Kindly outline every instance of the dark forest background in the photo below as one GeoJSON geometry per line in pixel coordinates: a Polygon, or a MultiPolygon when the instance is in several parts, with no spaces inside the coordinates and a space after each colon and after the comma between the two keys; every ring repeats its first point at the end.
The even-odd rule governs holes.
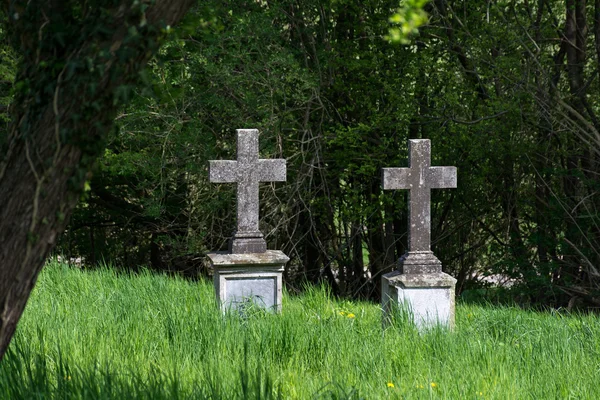
{"type": "MultiPolygon", "coordinates": [[[[121,87],[119,96],[126,100],[95,173],[55,252],[71,259],[82,257],[87,268],[103,263],[134,270],[143,267],[195,276],[209,274],[203,257],[207,251],[225,249],[235,224],[235,186],[208,183],[208,159],[235,159],[235,128],[259,128],[261,158],[284,157],[288,163],[287,183],[261,185],[261,228],[271,249],[281,249],[292,258],[285,273],[289,290],[298,290],[306,283],[326,282],[337,295],[378,300],[381,274],[393,269],[395,260],[406,250],[407,205],[405,191],[381,191],[381,168],[406,166],[408,138],[427,138],[432,140],[432,164],[458,166],[458,189],[432,191],[432,243],[447,272],[458,279],[457,292],[484,286],[488,275],[514,282],[507,296],[521,303],[561,307],[600,307],[600,20],[600,0],[462,1],[433,0],[424,7],[430,19],[407,44],[387,39],[399,2],[379,0],[287,0],[225,1],[210,0],[193,9],[154,58],[139,84],[121,87]]],[[[0,50],[0,122],[5,135],[18,52],[2,39],[0,50]]]]}

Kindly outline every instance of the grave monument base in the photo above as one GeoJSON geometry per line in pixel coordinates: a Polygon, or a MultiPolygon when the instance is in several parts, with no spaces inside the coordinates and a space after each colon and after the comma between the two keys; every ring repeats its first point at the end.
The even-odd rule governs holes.
{"type": "Polygon", "coordinates": [[[233,310],[242,310],[251,304],[275,312],[281,312],[282,286],[282,276],[285,264],[290,260],[282,251],[268,250],[263,253],[249,253],[235,254],[223,252],[207,253],[214,271],[214,285],[218,303],[222,311],[233,310]]]}
{"type": "MultiPolygon", "coordinates": [[[[402,307],[406,307],[418,329],[427,329],[437,325],[453,329],[455,320],[455,289],[456,279],[447,274],[441,272],[441,268],[436,272],[430,270],[432,263],[426,263],[423,269],[428,272],[420,273],[404,273],[403,261],[408,257],[402,257],[399,262],[400,269],[382,276],[382,304],[385,318],[390,313],[393,303],[402,307]]],[[[406,268],[408,271],[419,270],[418,266],[412,263],[406,268]]]]}
{"type": "Polygon", "coordinates": [[[234,239],[230,241],[230,253],[263,253],[267,251],[267,247],[266,242],[262,237],[257,237],[249,238],[245,237],[241,238],[234,238],[234,239]]]}

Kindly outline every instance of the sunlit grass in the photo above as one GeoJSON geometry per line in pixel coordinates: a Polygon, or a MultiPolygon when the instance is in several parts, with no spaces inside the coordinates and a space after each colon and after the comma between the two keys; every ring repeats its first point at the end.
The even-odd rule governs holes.
{"type": "Polygon", "coordinates": [[[195,282],[154,274],[119,275],[107,269],[87,272],[51,263],[41,276],[6,357],[0,365],[0,398],[105,398],[118,399],[141,398],[240,399],[244,398],[325,399],[360,398],[536,399],[555,398],[600,399],[600,322],[597,316],[565,315],[558,313],[538,313],[507,307],[500,308],[459,304],[457,310],[457,329],[452,334],[439,329],[421,335],[399,317],[384,330],[381,323],[381,311],[376,304],[334,300],[323,289],[312,289],[297,297],[284,296],[283,314],[274,315],[255,310],[242,318],[234,315],[224,316],[217,311],[211,282],[195,282]]]}

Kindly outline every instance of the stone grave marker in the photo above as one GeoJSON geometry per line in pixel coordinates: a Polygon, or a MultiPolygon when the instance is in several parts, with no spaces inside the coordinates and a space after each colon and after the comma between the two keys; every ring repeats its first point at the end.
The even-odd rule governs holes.
{"type": "Polygon", "coordinates": [[[259,132],[255,129],[237,129],[237,160],[225,160],[209,161],[209,181],[216,183],[235,183],[237,187],[237,226],[230,243],[228,252],[216,252],[207,254],[214,269],[214,283],[218,301],[223,311],[242,308],[252,304],[278,312],[281,310],[282,272],[289,259],[283,252],[275,250],[267,250],[266,242],[259,228],[259,182],[281,182],[286,180],[286,161],[282,159],[259,159],[259,132]]]}
{"type": "Polygon", "coordinates": [[[430,141],[425,139],[409,140],[409,168],[383,168],[383,189],[388,190],[408,189],[409,216],[408,231],[408,252],[399,259],[397,270],[382,276],[382,305],[385,313],[389,313],[391,304],[396,303],[408,306],[416,325],[421,328],[438,324],[450,327],[454,326],[455,292],[455,279],[442,272],[442,264],[431,250],[431,213],[430,209],[431,189],[457,188],[457,171],[455,167],[432,167],[430,162],[431,152],[430,141]]]}

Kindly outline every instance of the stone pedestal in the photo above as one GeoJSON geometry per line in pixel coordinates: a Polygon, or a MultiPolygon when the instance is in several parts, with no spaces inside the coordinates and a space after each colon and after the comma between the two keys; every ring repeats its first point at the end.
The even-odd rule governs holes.
{"type": "Polygon", "coordinates": [[[267,245],[265,240],[261,232],[257,231],[253,232],[236,232],[232,238],[229,243],[229,250],[231,254],[240,253],[265,253],[267,250],[267,245]]]}
{"type": "Polygon", "coordinates": [[[429,262],[420,267],[414,263],[404,264],[411,255],[399,259],[399,270],[387,274],[382,277],[382,305],[385,316],[389,313],[393,303],[401,307],[406,307],[418,329],[426,329],[438,325],[452,329],[455,321],[455,289],[456,279],[440,271],[432,271],[432,264],[436,264],[432,258],[429,262]],[[414,271],[420,273],[404,273],[414,271]]]}
{"type": "Polygon", "coordinates": [[[388,314],[393,303],[408,308],[417,327],[425,329],[437,325],[452,328],[454,324],[456,279],[442,272],[442,264],[431,250],[431,189],[457,188],[457,168],[450,166],[431,166],[431,145],[428,139],[410,139],[409,144],[409,153],[408,168],[384,168],[382,179],[384,189],[389,190],[408,189],[409,208],[408,213],[408,252],[400,258],[397,271],[382,276],[382,304],[384,313],[388,314]]]}
{"type": "Polygon", "coordinates": [[[210,260],[214,270],[214,284],[218,303],[222,311],[242,309],[250,304],[275,312],[281,312],[282,286],[282,276],[285,264],[290,260],[282,251],[268,250],[262,253],[243,253],[239,254],[223,253],[211,253],[207,255],[210,260]]]}

